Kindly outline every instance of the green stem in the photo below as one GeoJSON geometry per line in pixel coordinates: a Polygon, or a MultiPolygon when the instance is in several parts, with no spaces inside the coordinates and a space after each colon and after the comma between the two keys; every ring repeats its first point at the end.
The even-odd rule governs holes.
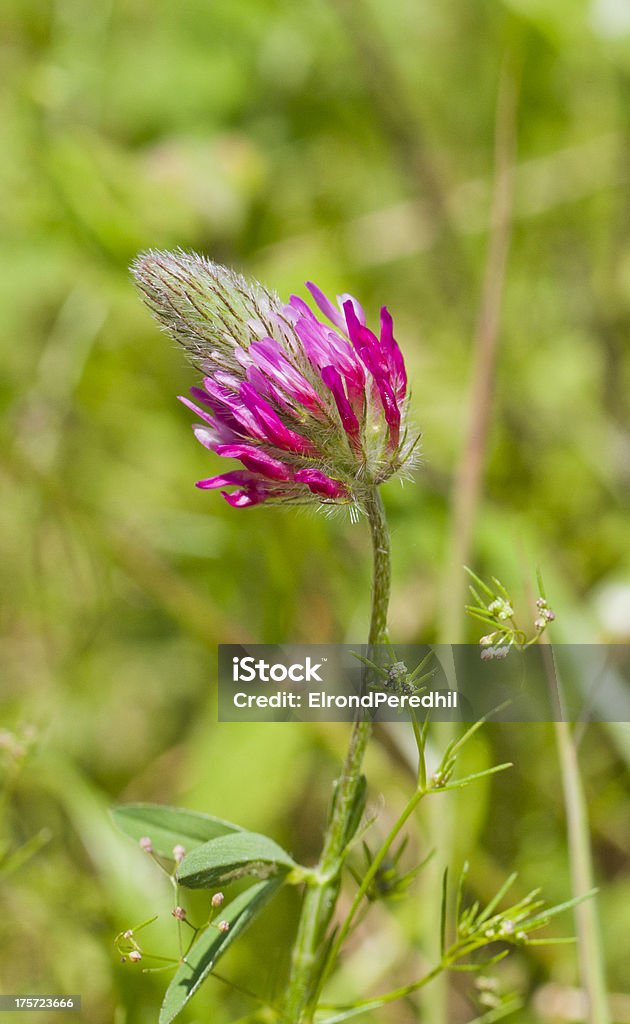
{"type": "MultiPolygon", "coordinates": [[[[594,883],[587,804],[582,782],[574,737],[568,722],[560,718],[554,725],[567,822],[568,849],[574,897],[582,897],[593,890],[594,883]]],[[[588,899],[576,906],[575,912],[580,979],[585,991],[587,1006],[585,1017],[587,1024],[610,1024],[604,961],[596,900],[588,899]]],[[[548,683],[558,714],[564,715],[564,699],[561,681],[557,673],[551,644],[543,643],[542,650],[548,683]]]]}
{"type": "Polygon", "coordinates": [[[328,977],[343,943],[348,935],[357,912],[363,899],[395,840],[406,823],[428,791],[424,789],[418,789],[414,794],[393,826],[381,847],[372,861],[356,893],[349,911],[328,953],[320,979],[318,989],[320,991],[328,977]]]}
{"type": "MultiPolygon", "coordinates": [[[[558,720],[555,724],[556,740],[560,764],[567,820],[568,843],[572,878],[572,887],[575,896],[583,895],[593,889],[593,872],[586,801],[581,779],[574,739],[568,722],[558,720]]],[[[587,999],[586,1021],[590,1024],[609,1024],[610,1017],[596,900],[586,900],[575,908],[575,916],[581,979],[587,999]]]]}
{"type": "MultiPolygon", "coordinates": [[[[332,811],[320,860],[306,891],[293,950],[291,968],[284,1005],[283,1024],[303,1024],[313,1019],[313,999],[323,961],[323,947],[327,929],[335,909],[344,854],[349,840],[348,831],[361,778],[361,767],[371,729],[371,722],[358,719],[353,724],[348,750],[336,788],[332,811]]],[[[391,580],[390,543],[384,507],[377,486],[366,490],[363,503],[370,525],[373,551],[372,609],[368,644],[374,645],[385,641],[391,580]]]]}

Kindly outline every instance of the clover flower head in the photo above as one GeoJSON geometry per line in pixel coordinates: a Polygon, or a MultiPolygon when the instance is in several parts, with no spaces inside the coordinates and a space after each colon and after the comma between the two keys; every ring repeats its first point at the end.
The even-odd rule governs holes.
{"type": "Polygon", "coordinates": [[[145,300],[162,327],[183,346],[192,362],[203,374],[202,385],[191,388],[192,398],[179,396],[201,421],[192,427],[198,441],[217,455],[240,462],[242,466],[197,482],[201,489],[220,488],[227,503],[239,509],[267,502],[315,503],[326,506],[346,503],[360,508],[366,489],[411,468],[419,439],[411,437],[407,423],[407,377],[403,358],[394,336],[392,319],[386,307],[381,310],[379,335],[368,328],[362,307],[351,295],[340,295],[336,307],[313,283],[306,283],[319,313],[294,294],[286,304],[270,290],[194,253],[149,251],[138,256],[131,269],[145,300]]]}

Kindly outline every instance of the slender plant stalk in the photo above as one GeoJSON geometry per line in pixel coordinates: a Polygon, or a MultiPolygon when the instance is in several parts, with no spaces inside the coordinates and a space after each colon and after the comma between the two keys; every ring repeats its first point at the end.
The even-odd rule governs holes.
{"type": "MultiPolygon", "coordinates": [[[[593,887],[593,872],[586,801],[581,779],[574,738],[568,723],[561,721],[555,723],[555,733],[561,771],[567,824],[568,842],[573,891],[576,896],[591,891],[593,887]]],[[[609,1024],[611,1018],[608,1005],[604,963],[596,900],[588,900],[575,907],[575,918],[578,941],[577,945],[581,978],[587,1001],[586,1021],[590,1024],[609,1024]]]]}
{"type": "MultiPolygon", "coordinates": [[[[516,116],[517,90],[512,62],[506,58],[502,68],[498,91],[495,124],[495,170],[487,257],[473,347],[473,376],[468,426],[453,487],[451,533],[442,602],[439,632],[440,641],[445,644],[462,643],[464,630],[465,580],[463,566],[469,562],[475,526],[481,497],[491,414],[498,349],[501,308],[511,236],[516,148],[516,116]]],[[[439,866],[437,860],[426,873],[423,895],[425,910],[423,933],[425,945],[431,953],[437,953],[434,921],[439,918],[439,866]]],[[[453,808],[448,803],[430,811],[430,831],[440,851],[451,851],[454,829],[453,808]]],[[[447,1017],[447,978],[443,978],[427,991],[424,1002],[425,1017],[434,1024],[445,1024],[447,1017]]],[[[445,745],[454,737],[454,723],[436,723],[435,737],[438,744],[445,745]]]]}
{"type": "Polygon", "coordinates": [[[370,865],[356,893],[349,911],[329,951],[319,985],[320,992],[334,965],[335,960],[342,946],[350,931],[358,910],[371,885],[394,842],[402,829],[428,791],[426,788],[418,789],[399,816],[370,865]]]}
{"type": "MultiPolygon", "coordinates": [[[[568,722],[561,719],[554,723],[556,743],[560,765],[567,826],[568,845],[573,895],[579,897],[593,890],[594,884],[587,805],[581,778],[574,737],[568,722]]],[[[585,1018],[586,1024],[610,1024],[604,961],[596,900],[590,899],[577,905],[574,910],[580,975],[587,1003],[585,1018]]],[[[551,645],[545,644],[542,648],[549,688],[557,695],[561,714],[563,702],[561,682],[556,671],[551,645]]]]}
{"type": "Polygon", "coordinates": [[[481,495],[491,415],[498,347],[501,309],[511,234],[516,150],[515,130],[516,114],[516,86],[513,69],[506,59],[502,72],[497,101],[495,136],[495,173],[488,249],[483,286],[474,339],[473,376],[468,427],[455,478],[452,502],[453,508],[448,567],[444,592],[440,635],[443,643],[462,643],[463,608],[467,589],[462,566],[468,563],[481,495]]]}
{"type": "MultiPolygon", "coordinates": [[[[312,1020],[315,1007],[312,1002],[322,964],[323,945],[327,929],[335,908],[343,859],[348,840],[348,828],[361,778],[361,767],[371,729],[371,723],[358,718],[353,725],[348,749],[340,777],[337,782],[333,807],[320,860],[305,894],[292,956],[291,970],[285,998],[283,1024],[300,1024],[312,1020]]],[[[368,644],[373,645],[384,641],[386,637],[391,575],[389,533],[381,497],[375,485],[365,493],[364,504],[371,531],[373,550],[373,577],[371,619],[368,644]]]]}

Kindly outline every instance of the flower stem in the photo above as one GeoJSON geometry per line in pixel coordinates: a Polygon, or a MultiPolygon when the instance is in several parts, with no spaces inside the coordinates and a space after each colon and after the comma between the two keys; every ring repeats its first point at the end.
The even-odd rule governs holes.
{"type": "MultiPolygon", "coordinates": [[[[283,1024],[305,1024],[313,1018],[314,1008],[312,1002],[324,960],[326,932],[337,902],[343,858],[350,838],[348,832],[361,780],[361,767],[371,729],[371,723],[357,718],[353,724],[349,745],[340,776],[336,784],[332,809],[320,859],[306,891],[293,950],[291,968],[284,1005],[283,1024]]],[[[370,646],[383,642],[386,636],[391,577],[389,533],[381,497],[377,487],[373,485],[364,495],[364,505],[370,526],[373,549],[372,609],[369,636],[370,646]]]]}
{"type": "Polygon", "coordinates": [[[396,838],[421,801],[428,793],[427,788],[418,788],[392,827],[388,835],[372,861],[356,893],[349,911],[327,955],[319,985],[320,991],[334,965],[335,959],[350,931],[353,922],[361,904],[396,838]]]}

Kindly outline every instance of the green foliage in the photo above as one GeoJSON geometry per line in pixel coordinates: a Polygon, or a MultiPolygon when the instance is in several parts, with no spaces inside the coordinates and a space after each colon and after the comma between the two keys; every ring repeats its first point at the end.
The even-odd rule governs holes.
{"type": "Polygon", "coordinates": [[[112,809],[112,816],[115,823],[124,833],[137,841],[144,837],[149,837],[154,850],[159,856],[172,859],[174,846],[181,845],[189,851],[219,836],[240,831],[239,826],[205,814],[157,804],[138,803],[125,805],[112,809]]]}
{"type": "MultiPolygon", "coordinates": [[[[395,592],[390,623],[394,640],[424,642],[437,636],[453,482],[466,424],[473,336],[486,260],[499,68],[508,49],[519,69],[515,206],[480,514],[470,564],[507,582],[520,609],[539,563],[558,618],[554,640],[622,640],[630,570],[627,451],[630,388],[627,145],[630,51],[622,4],[527,1],[419,4],[403,0],[295,4],[285,0],[134,0],[127,4],[81,4],[66,0],[4,0],[0,13],[2,68],[0,402],[2,673],[0,681],[0,846],[12,872],[0,880],[0,985],[3,991],[81,991],[89,1024],[156,1024],[166,978],[118,963],[111,940],[127,923],[157,913],[155,948],[172,954],[171,888],[153,863],[108,824],[107,808],[132,801],[185,804],[273,836],[302,863],[314,863],[345,736],[343,728],[216,724],[214,645],[230,640],[363,642],[369,604],[369,542],[362,527],[292,513],[236,512],[192,485],[220,465],[190,437],[190,417],[174,399],[196,381],[179,353],[159,335],[135,297],[126,268],[141,247],[190,246],[255,275],[286,296],[308,278],[331,290],[357,293],[373,318],[387,302],[408,364],[425,459],[414,483],[385,489],[393,539],[395,592]],[[19,736],[23,723],[38,726],[39,739],[16,775],[6,757],[4,728],[19,736]]],[[[458,857],[470,859],[469,889],[484,905],[515,869],[526,892],[540,885],[552,904],[569,893],[564,822],[552,734],[544,726],[488,727],[471,738],[450,781],[511,761],[516,767],[435,799],[454,801],[458,857]]],[[[627,991],[629,730],[620,725],[586,730],[581,745],[611,991],[627,991]]],[[[296,892],[287,888],[229,951],[229,974],[271,997],[281,990],[296,914],[296,892]]],[[[379,925],[357,928],[342,984],[359,991],[361,952],[370,949],[375,993],[391,985],[390,950],[402,937],[417,944],[420,913],[413,886],[407,899],[373,909],[379,925]]],[[[368,755],[368,812],[383,830],[398,816],[416,776],[417,758],[411,739],[394,730],[381,733],[368,755]]],[[[517,952],[522,992],[540,995],[544,983],[575,984],[573,948],[527,946],[517,952]]],[[[180,1019],[227,1024],[252,1010],[249,998],[210,978],[180,1019]]],[[[410,826],[409,865],[427,853],[420,823],[410,826]]],[[[532,1024],[541,1014],[526,1005],[517,1024],[532,1024]]],[[[473,1014],[456,1002],[453,1024],[473,1014]]],[[[429,743],[428,779],[437,766],[429,743]]]]}
{"type": "Polygon", "coordinates": [[[260,878],[283,874],[298,867],[293,859],[277,844],[266,836],[255,833],[241,831],[211,840],[198,847],[185,857],[177,871],[177,878],[180,884],[188,888],[216,889],[232,881],[249,875],[260,878]]]}
{"type": "Polygon", "coordinates": [[[266,880],[255,884],[233,899],[222,911],[222,920],[229,924],[229,930],[218,933],[209,928],[196,941],[186,956],[185,962],[180,965],[166,992],[159,1017],[159,1024],[169,1024],[177,1016],[215,966],[218,961],[248,926],[282,884],[282,879],[275,878],[266,880]]]}

